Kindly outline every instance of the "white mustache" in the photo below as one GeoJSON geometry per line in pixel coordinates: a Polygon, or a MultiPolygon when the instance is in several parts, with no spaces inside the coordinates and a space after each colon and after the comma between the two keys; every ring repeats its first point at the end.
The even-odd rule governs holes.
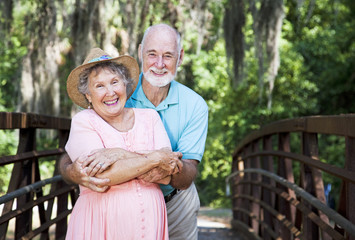
{"type": "Polygon", "coordinates": [[[162,74],[168,72],[168,70],[166,68],[160,69],[155,68],[157,67],[151,67],[150,70],[158,74],[162,74]]]}

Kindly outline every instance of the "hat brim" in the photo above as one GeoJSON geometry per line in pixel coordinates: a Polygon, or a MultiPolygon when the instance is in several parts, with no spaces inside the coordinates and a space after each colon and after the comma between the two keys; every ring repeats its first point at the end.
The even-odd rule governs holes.
{"type": "Polygon", "coordinates": [[[124,65],[129,71],[130,77],[133,81],[132,87],[132,91],[127,98],[128,99],[133,93],[136,88],[138,82],[139,76],[139,66],[137,62],[133,57],[127,55],[123,55],[118,57],[99,61],[89,63],[81,65],[76,68],[72,71],[68,77],[67,82],[67,91],[69,96],[75,104],[83,108],[88,108],[89,104],[86,98],[83,94],[79,92],[78,88],[79,78],[80,74],[86,69],[99,63],[109,61],[124,65]]]}

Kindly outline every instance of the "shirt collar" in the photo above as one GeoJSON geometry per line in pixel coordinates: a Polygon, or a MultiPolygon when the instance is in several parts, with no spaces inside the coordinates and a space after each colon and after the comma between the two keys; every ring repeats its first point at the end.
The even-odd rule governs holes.
{"type": "Polygon", "coordinates": [[[140,102],[147,107],[152,108],[153,108],[159,111],[160,110],[165,109],[169,106],[167,105],[177,104],[178,102],[178,92],[177,87],[178,83],[175,80],[171,81],[168,95],[164,101],[162,102],[156,107],[149,101],[144,93],[142,86],[142,83],[143,73],[141,73],[139,79],[136,89],[134,92],[131,97],[132,99],[140,102]]]}

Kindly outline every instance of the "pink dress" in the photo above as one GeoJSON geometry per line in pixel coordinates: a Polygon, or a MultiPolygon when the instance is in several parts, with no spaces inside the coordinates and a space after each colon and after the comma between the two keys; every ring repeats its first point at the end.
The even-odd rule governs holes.
{"type": "MultiPolygon", "coordinates": [[[[135,240],[139,239],[156,240],[168,239],[168,233],[166,207],[163,195],[158,184],[149,183],[142,180],[135,179],[124,183],[113,186],[105,193],[100,193],[94,192],[87,188],[80,186],[80,196],[75,205],[71,215],[67,232],[66,239],[85,240],[91,239],[94,240],[110,239],[135,240]]],[[[80,112],[73,117],[69,139],[66,145],[66,149],[71,159],[75,159],[82,154],[89,154],[93,149],[119,147],[129,151],[133,151],[137,152],[145,150],[153,150],[165,147],[170,147],[170,141],[159,116],[158,113],[150,109],[134,109],[135,121],[133,128],[127,132],[119,132],[97,115],[94,110],[84,110],[80,112]]]]}

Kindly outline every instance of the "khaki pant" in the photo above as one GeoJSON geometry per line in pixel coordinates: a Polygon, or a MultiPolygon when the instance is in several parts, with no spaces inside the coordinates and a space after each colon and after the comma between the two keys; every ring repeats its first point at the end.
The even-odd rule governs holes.
{"type": "Polygon", "coordinates": [[[169,239],[172,240],[198,240],[197,215],[200,207],[200,203],[197,191],[194,182],[188,189],[180,191],[166,204],[167,206],[168,221],[169,239]]]}

